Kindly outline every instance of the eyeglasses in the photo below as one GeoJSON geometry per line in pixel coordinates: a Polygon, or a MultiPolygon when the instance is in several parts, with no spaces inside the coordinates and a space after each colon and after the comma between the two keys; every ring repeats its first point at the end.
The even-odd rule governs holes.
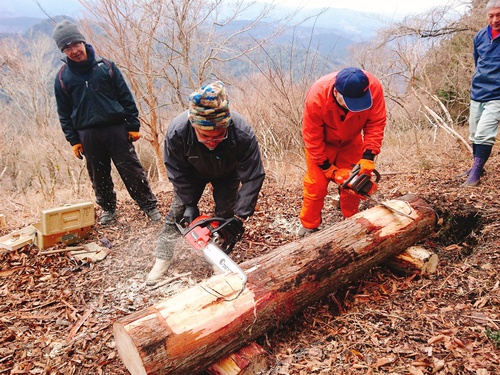
{"type": "Polygon", "coordinates": [[[220,142],[226,139],[227,139],[228,135],[227,129],[226,127],[224,135],[222,137],[222,134],[217,137],[211,138],[210,138],[206,135],[202,133],[200,133],[198,129],[195,129],[195,132],[197,136],[199,142],[204,144],[216,142],[220,142]]]}
{"type": "Polygon", "coordinates": [[[69,53],[74,51],[78,51],[78,50],[81,46],[84,43],[82,42],[76,42],[64,48],[63,51],[65,53],[69,53]]]}

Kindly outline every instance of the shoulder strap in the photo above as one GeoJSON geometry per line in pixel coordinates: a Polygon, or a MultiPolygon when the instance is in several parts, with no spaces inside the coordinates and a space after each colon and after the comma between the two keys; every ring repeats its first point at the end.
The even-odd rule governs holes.
{"type": "Polygon", "coordinates": [[[62,64],[64,65],[60,68],[58,75],[58,77],[60,84],[60,85],[63,91],[68,95],[70,95],[69,94],[65,85],[62,78],[63,71],[64,71],[67,65],[66,64],[62,64]]]}
{"type": "Polygon", "coordinates": [[[113,78],[114,73],[111,62],[108,60],[104,58],[102,58],[102,61],[108,66],[109,72],[110,77],[113,78]]]}

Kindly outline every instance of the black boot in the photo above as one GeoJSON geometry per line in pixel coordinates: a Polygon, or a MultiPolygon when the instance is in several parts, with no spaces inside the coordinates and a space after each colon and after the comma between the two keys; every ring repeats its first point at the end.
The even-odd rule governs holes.
{"type": "Polygon", "coordinates": [[[481,176],[484,172],[484,166],[489,157],[491,153],[492,147],[491,145],[486,145],[476,144],[474,148],[474,158],[473,165],[468,175],[467,180],[462,185],[468,187],[473,187],[479,185],[481,176]]]}

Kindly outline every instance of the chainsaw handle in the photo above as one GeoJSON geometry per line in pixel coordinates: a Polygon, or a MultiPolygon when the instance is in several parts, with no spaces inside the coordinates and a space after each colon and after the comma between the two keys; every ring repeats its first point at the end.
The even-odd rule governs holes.
{"type": "Polygon", "coordinates": [[[349,183],[357,176],[361,168],[361,166],[362,165],[358,164],[356,165],[355,165],[351,172],[349,176],[340,187],[344,188],[344,189],[349,187],[349,183]]]}
{"type": "MultiPolygon", "coordinates": [[[[347,188],[349,187],[349,183],[358,175],[361,169],[361,164],[356,164],[358,165],[355,165],[351,172],[350,176],[347,178],[341,186],[343,188],[347,188]]],[[[375,176],[375,182],[377,183],[380,181],[381,177],[380,173],[375,169],[374,168],[373,173],[375,176]]]]}

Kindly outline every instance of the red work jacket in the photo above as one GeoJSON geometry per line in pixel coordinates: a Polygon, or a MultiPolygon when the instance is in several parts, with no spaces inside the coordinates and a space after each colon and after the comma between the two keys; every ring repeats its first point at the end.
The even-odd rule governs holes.
{"type": "Polygon", "coordinates": [[[303,137],[306,148],[311,158],[317,165],[321,165],[327,158],[327,148],[334,147],[341,148],[343,144],[348,144],[363,134],[361,140],[355,142],[363,142],[363,152],[368,149],[375,155],[379,154],[381,145],[384,135],[384,130],[386,123],[386,109],[382,85],[374,75],[368,72],[364,71],[369,80],[369,87],[372,97],[372,107],[366,110],[358,112],[344,111],[336,102],[333,95],[333,88],[338,71],[324,76],[314,83],[307,93],[303,117],[303,137]]]}

